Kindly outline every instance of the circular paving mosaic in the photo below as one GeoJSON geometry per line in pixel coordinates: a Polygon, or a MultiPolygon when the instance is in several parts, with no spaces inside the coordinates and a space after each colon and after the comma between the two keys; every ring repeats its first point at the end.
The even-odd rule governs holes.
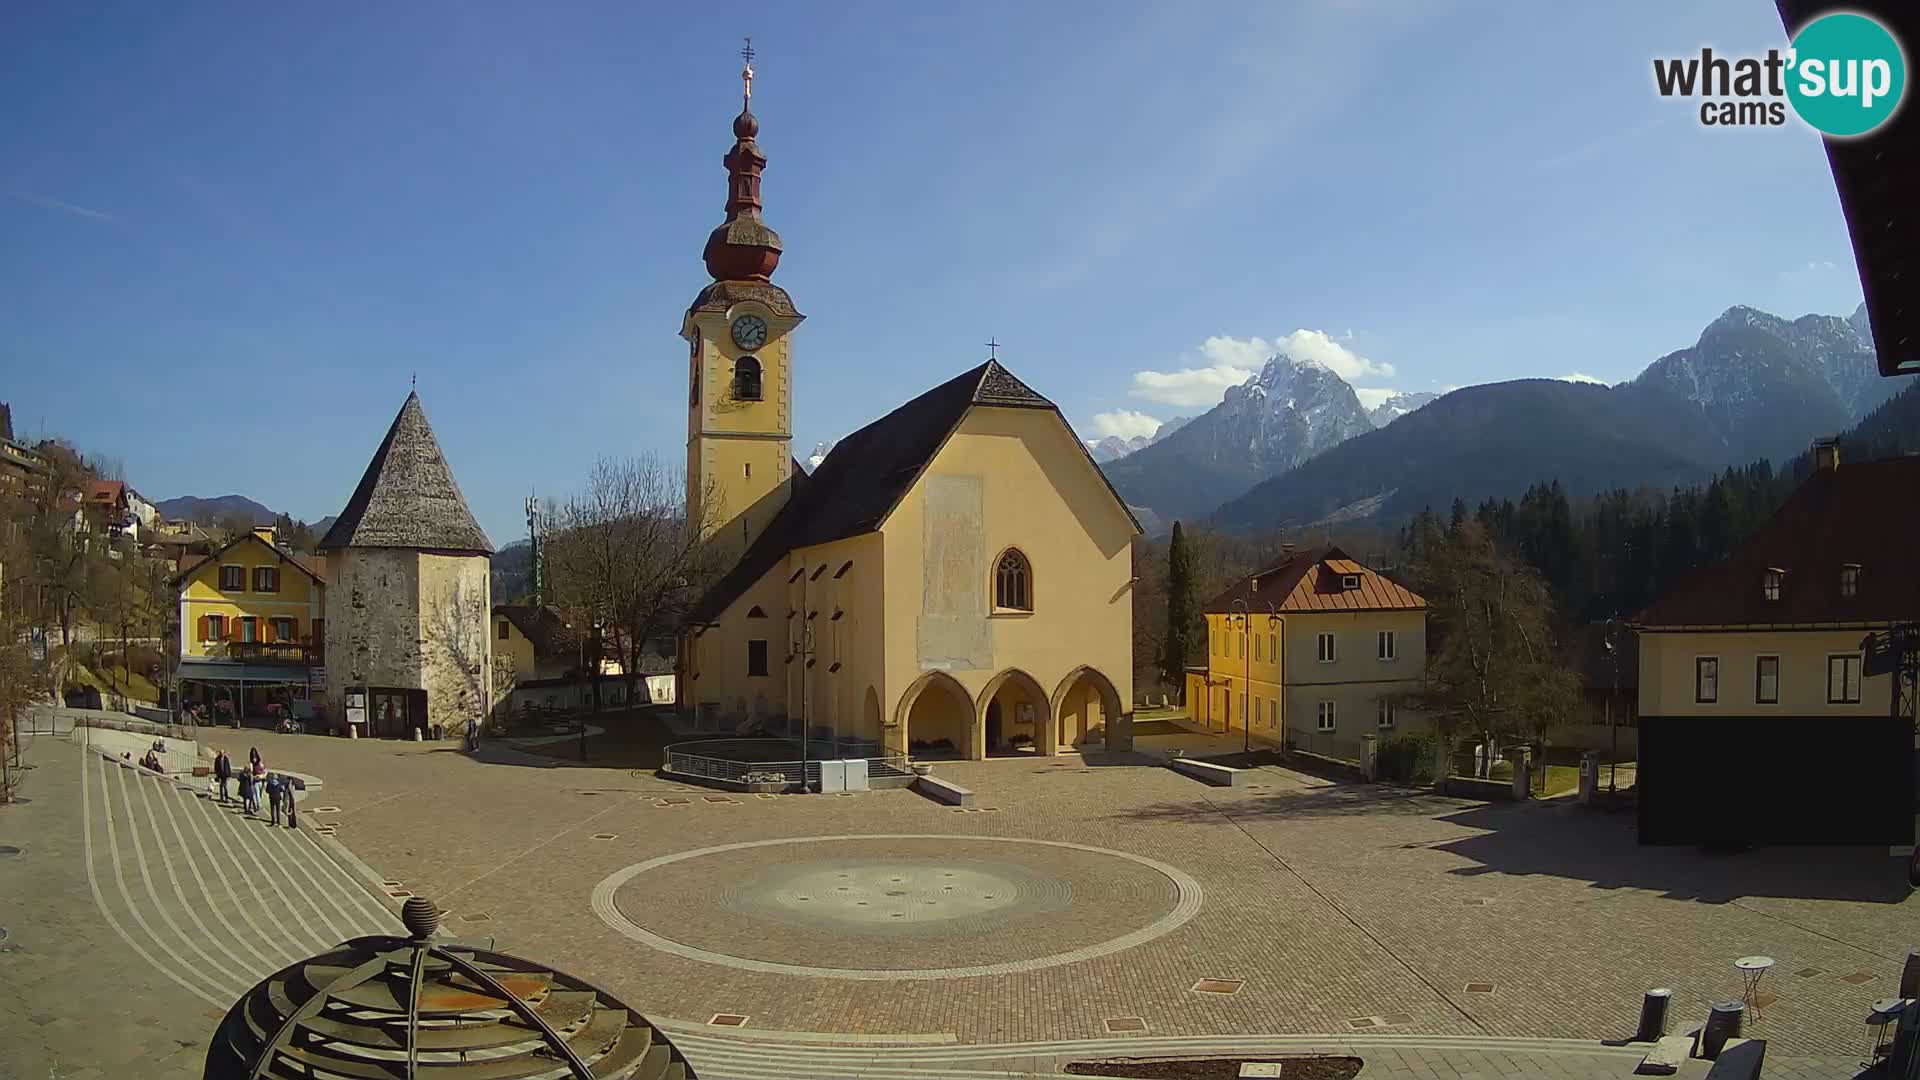
{"type": "Polygon", "coordinates": [[[1198,883],[1177,868],[1131,853],[1069,843],[1011,838],[904,834],[785,838],[715,846],[663,856],[619,870],[594,887],[593,908],[605,923],[633,940],[688,959],[764,972],[865,980],[929,979],[1015,973],[1106,956],[1165,935],[1197,915],[1203,897],[1198,883]]]}

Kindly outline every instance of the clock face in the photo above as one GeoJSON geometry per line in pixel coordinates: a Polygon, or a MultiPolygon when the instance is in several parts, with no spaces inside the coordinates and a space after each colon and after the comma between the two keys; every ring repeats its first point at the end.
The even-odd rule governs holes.
{"type": "Polygon", "coordinates": [[[757,349],[764,345],[768,336],[768,328],[766,322],[758,316],[749,314],[737,317],[731,324],[731,334],[734,344],[743,349],[757,349]]]}

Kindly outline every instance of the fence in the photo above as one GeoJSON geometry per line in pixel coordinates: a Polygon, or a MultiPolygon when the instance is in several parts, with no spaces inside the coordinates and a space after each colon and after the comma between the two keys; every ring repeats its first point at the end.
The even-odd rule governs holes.
{"type": "Polygon", "coordinates": [[[1361,743],[1358,736],[1289,726],[1286,730],[1286,749],[1358,765],[1361,757],[1361,743]]]}
{"type": "Polygon", "coordinates": [[[815,786],[819,781],[821,760],[865,759],[870,780],[911,775],[908,757],[871,740],[810,741],[805,746],[794,740],[746,738],[696,741],[671,745],[665,749],[664,770],[678,775],[740,784],[767,783],[815,786]]]}

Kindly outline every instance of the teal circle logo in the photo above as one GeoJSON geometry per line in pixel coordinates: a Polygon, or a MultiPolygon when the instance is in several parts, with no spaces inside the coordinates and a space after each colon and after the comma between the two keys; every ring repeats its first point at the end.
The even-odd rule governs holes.
{"type": "Polygon", "coordinates": [[[1899,106],[1905,88],[1906,62],[1899,44],[1885,27],[1869,17],[1852,13],[1834,13],[1809,22],[1793,37],[1787,91],[1792,107],[1805,122],[1826,135],[1846,137],[1869,133],[1890,118],[1899,106]]]}

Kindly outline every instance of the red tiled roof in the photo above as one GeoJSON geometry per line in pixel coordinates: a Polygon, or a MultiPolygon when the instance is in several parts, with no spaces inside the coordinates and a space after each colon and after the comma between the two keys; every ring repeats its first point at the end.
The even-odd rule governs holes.
{"type": "Polygon", "coordinates": [[[1336,546],[1299,552],[1239,581],[1208,603],[1203,611],[1210,614],[1232,613],[1236,601],[1245,601],[1250,611],[1259,612],[1271,607],[1279,612],[1421,610],[1427,606],[1420,596],[1354,560],[1336,546]],[[1360,579],[1359,589],[1343,589],[1341,577],[1356,574],[1360,579]]]}
{"type": "Polygon", "coordinates": [[[86,498],[91,502],[114,503],[119,502],[124,493],[125,485],[123,481],[114,481],[96,480],[89,482],[86,498]]]}
{"type": "Polygon", "coordinates": [[[1835,471],[1813,473],[1757,532],[1729,558],[1693,573],[1634,619],[1635,626],[1653,630],[1684,627],[1878,623],[1920,617],[1920,560],[1914,556],[1920,523],[1920,455],[1841,465],[1835,471]],[[1762,579],[1770,567],[1786,570],[1777,602],[1764,599],[1762,579]],[[1840,595],[1841,567],[1846,564],[1860,565],[1857,594],[1849,599],[1840,595]]]}

